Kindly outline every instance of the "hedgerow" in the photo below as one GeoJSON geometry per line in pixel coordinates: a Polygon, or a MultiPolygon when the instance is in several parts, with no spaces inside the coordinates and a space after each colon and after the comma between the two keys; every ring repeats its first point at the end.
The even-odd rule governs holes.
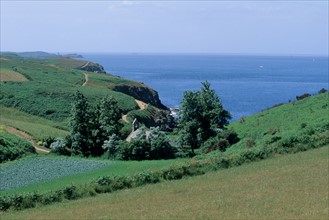
{"type": "Polygon", "coordinates": [[[73,200],[84,197],[93,196],[102,193],[108,193],[120,190],[142,186],[148,184],[153,184],[170,180],[176,180],[191,176],[202,175],[207,172],[222,169],[226,169],[230,167],[239,166],[243,164],[268,158],[276,154],[296,153],[297,152],[319,147],[329,143],[329,131],[324,128],[318,128],[323,131],[311,137],[304,136],[288,138],[271,145],[264,146],[263,148],[250,148],[237,152],[228,154],[220,153],[216,156],[199,159],[193,159],[189,162],[183,165],[175,166],[155,172],[151,171],[147,171],[131,176],[104,176],[84,185],[72,185],[56,191],[50,191],[43,193],[28,193],[16,195],[0,197],[0,211],[6,211],[11,209],[18,210],[34,207],[38,205],[46,205],[67,200],[73,200]],[[290,143],[293,145],[286,145],[290,143]]]}

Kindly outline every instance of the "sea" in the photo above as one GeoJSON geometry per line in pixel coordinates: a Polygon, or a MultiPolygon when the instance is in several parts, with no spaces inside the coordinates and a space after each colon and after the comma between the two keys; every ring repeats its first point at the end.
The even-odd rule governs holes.
{"type": "Polygon", "coordinates": [[[322,88],[328,89],[328,57],[310,56],[272,56],[236,55],[192,54],[119,54],[82,53],[84,59],[98,63],[102,65],[108,73],[144,83],[157,91],[163,104],[171,108],[179,108],[185,91],[200,90],[202,81],[208,81],[221,100],[224,108],[230,111],[233,120],[259,112],[280,103],[286,103],[295,100],[297,95],[301,95],[305,93],[315,94],[322,88]]]}

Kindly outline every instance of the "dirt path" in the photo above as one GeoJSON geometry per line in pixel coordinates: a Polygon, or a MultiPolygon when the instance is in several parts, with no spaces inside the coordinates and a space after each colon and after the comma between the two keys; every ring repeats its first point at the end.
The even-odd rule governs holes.
{"type": "Polygon", "coordinates": [[[18,136],[28,141],[33,145],[37,152],[37,153],[42,154],[48,153],[51,151],[49,150],[43,149],[38,146],[33,140],[32,136],[22,131],[18,130],[15,128],[7,126],[5,126],[6,131],[11,134],[18,136]]]}
{"type": "MultiPolygon", "coordinates": [[[[139,100],[135,99],[135,101],[139,107],[141,111],[142,110],[143,110],[147,108],[148,104],[145,103],[139,100]]],[[[123,115],[122,118],[123,121],[128,122],[127,115],[123,115]]]]}
{"type": "Polygon", "coordinates": [[[89,61],[87,62],[82,66],[79,68],[82,69],[89,65],[90,62],[89,61]]]}
{"type": "Polygon", "coordinates": [[[85,81],[82,85],[82,86],[86,86],[88,82],[89,79],[88,74],[84,73],[85,79],[84,77],[85,81]]]}
{"type": "Polygon", "coordinates": [[[140,109],[141,110],[145,110],[143,109],[147,108],[148,104],[145,103],[139,100],[134,99],[136,100],[135,101],[138,105],[140,109]]]}

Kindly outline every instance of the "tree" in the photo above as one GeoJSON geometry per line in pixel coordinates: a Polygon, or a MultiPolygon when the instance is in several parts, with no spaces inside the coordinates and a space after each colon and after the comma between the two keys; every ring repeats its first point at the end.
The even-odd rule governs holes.
{"type": "Polygon", "coordinates": [[[108,152],[108,160],[110,157],[114,158],[117,151],[117,149],[120,143],[120,140],[116,134],[111,134],[113,135],[109,136],[108,140],[105,140],[103,145],[102,146],[103,149],[108,152]]]}
{"type": "Polygon", "coordinates": [[[169,143],[164,132],[160,130],[160,127],[151,127],[147,139],[150,144],[150,159],[156,159],[154,160],[163,159],[171,159],[175,158],[176,149],[169,143]]]}
{"type": "Polygon", "coordinates": [[[118,134],[121,128],[121,124],[119,122],[121,116],[117,102],[113,97],[109,96],[102,99],[96,106],[93,111],[92,116],[90,120],[91,134],[91,139],[93,147],[92,148],[92,155],[96,156],[100,156],[104,153],[104,149],[102,147],[105,140],[110,136],[114,134],[118,134]]]}
{"type": "Polygon", "coordinates": [[[220,129],[223,129],[225,125],[227,125],[231,117],[230,113],[223,108],[221,102],[219,98],[214,90],[210,88],[210,83],[206,81],[207,82],[202,82],[202,86],[201,91],[185,91],[182,103],[182,108],[180,112],[180,118],[178,127],[180,131],[180,143],[183,145],[188,145],[191,147],[192,153],[194,153],[194,149],[199,148],[201,143],[205,141],[211,137],[216,135],[220,129]]]}
{"type": "Polygon", "coordinates": [[[71,140],[72,142],[72,153],[78,155],[76,154],[81,154],[85,156],[89,156],[91,152],[90,153],[89,142],[89,121],[90,117],[89,110],[89,105],[84,95],[78,91],[77,91],[74,97],[73,105],[71,111],[71,115],[69,123],[71,140]]]}

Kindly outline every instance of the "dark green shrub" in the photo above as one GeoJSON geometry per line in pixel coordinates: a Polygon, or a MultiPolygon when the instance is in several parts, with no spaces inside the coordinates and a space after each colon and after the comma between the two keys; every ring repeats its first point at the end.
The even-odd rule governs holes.
{"type": "Polygon", "coordinates": [[[21,138],[14,135],[9,134],[5,132],[0,132],[0,163],[11,160],[14,160],[28,154],[35,153],[35,149],[30,142],[27,141],[21,138]]]}
{"type": "Polygon", "coordinates": [[[133,182],[129,177],[125,177],[121,176],[122,177],[114,177],[112,182],[111,185],[112,189],[114,190],[118,190],[122,189],[131,188],[133,184],[133,182]]]}
{"type": "Polygon", "coordinates": [[[171,146],[169,142],[163,137],[159,137],[150,141],[150,159],[156,160],[161,159],[171,159],[175,158],[175,154],[177,151],[177,149],[175,147],[171,146]]]}
{"type": "Polygon", "coordinates": [[[50,136],[49,137],[42,139],[43,145],[44,147],[49,148],[50,148],[50,146],[54,141],[55,143],[55,138],[50,136]]]}
{"type": "Polygon", "coordinates": [[[184,176],[184,172],[182,168],[180,167],[172,167],[166,170],[162,171],[162,178],[166,180],[175,180],[180,179],[184,176]]]}
{"type": "Polygon", "coordinates": [[[42,197],[42,204],[46,204],[45,205],[54,203],[59,202],[61,202],[64,198],[63,190],[58,190],[56,191],[50,191],[42,195],[43,199],[42,197]]]}
{"type": "Polygon", "coordinates": [[[282,137],[278,136],[274,136],[270,138],[271,139],[265,142],[267,145],[269,144],[272,144],[282,139],[282,137]]]}
{"type": "Polygon", "coordinates": [[[0,199],[0,210],[2,211],[6,211],[11,207],[13,206],[13,202],[12,197],[6,196],[1,196],[0,199]]]}
{"type": "Polygon", "coordinates": [[[228,141],[230,145],[232,145],[238,142],[239,142],[240,139],[234,129],[230,129],[228,130],[223,130],[218,134],[220,138],[220,139],[224,139],[228,141]]]}
{"type": "Polygon", "coordinates": [[[207,153],[217,150],[224,151],[233,144],[237,143],[240,139],[238,137],[237,133],[232,129],[228,130],[222,130],[214,137],[209,138],[209,139],[202,144],[201,148],[202,152],[207,153]]]}
{"type": "Polygon", "coordinates": [[[308,125],[305,123],[301,123],[300,128],[302,129],[306,127],[308,125]]]}
{"type": "Polygon", "coordinates": [[[133,177],[134,186],[141,186],[147,184],[152,184],[157,183],[161,181],[159,173],[149,172],[143,172],[138,174],[133,177]]]}
{"type": "Polygon", "coordinates": [[[97,184],[103,186],[105,185],[109,185],[113,182],[113,178],[108,176],[104,176],[102,177],[101,177],[97,180],[96,181],[97,184]]]}
{"type": "Polygon", "coordinates": [[[325,93],[329,90],[327,90],[324,88],[323,88],[319,90],[318,93],[319,94],[325,93]]]}
{"type": "Polygon", "coordinates": [[[72,200],[82,197],[82,194],[79,188],[73,185],[67,187],[65,187],[62,192],[63,192],[64,198],[69,199],[67,200],[72,200]]]}
{"type": "Polygon", "coordinates": [[[255,146],[256,142],[255,138],[249,138],[251,137],[247,138],[244,139],[246,149],[247,148],[251,148],[255,146]]]}

